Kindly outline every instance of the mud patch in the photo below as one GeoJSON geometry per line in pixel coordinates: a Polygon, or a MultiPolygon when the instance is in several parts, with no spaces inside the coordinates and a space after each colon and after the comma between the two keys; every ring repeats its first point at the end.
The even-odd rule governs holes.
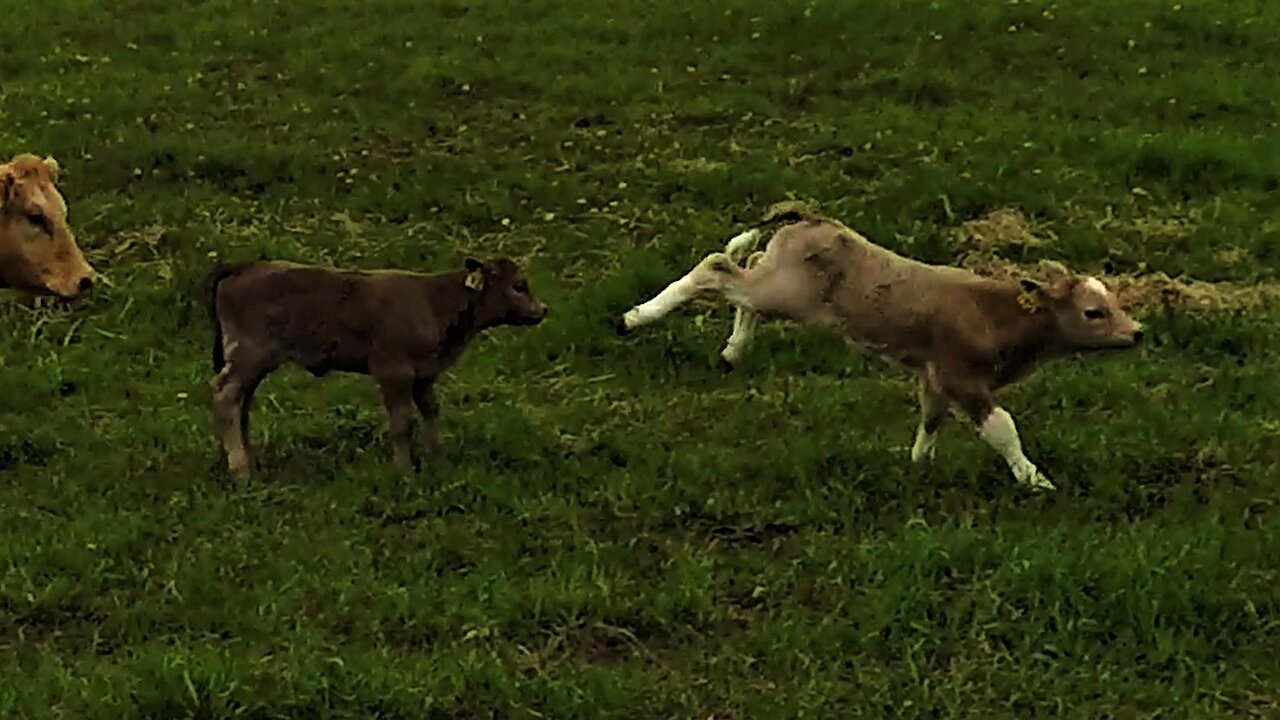
{"type": "Polygon", "coordinates": [[[763,549],[771,553],[779,553],[785,548],[788,540],[801,529],[795,524],[770,522],[762,525],[730,526],[714,526],[707,531],[709,547],[753,547],[763,549]]]}
{"type": "Polygon", "coordinates": [[[585,623],[570,636],[566,648],[582,662],[593,667],[609,667],[630,662],[644,662],[667,670],[659,649],[663,646],[660,638],[642,637],[631,629],[601,622],[594,621],[585,623]]]}

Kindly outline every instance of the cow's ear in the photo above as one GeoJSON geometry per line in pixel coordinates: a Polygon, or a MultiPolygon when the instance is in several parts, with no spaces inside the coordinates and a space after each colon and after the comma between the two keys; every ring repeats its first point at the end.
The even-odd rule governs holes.
{"type": "Polygon", "coordinates": [[[60,166],[57,160],[50,156],[44,159],[43,163],[52,181],[56,183],[59,177],[61,170],[60,166]]]}
{"type": "Polygon", "coordinates": [[[472,257],[466,257],[464,261],[464,266],[467,272],[465,283],[468,288],[478,291],[483,289],[485,282],[485,265],[480,261],[472,257]]]}
{"type": "Polygon", "coordinates": [[[16,177],[10,165],[0,165],[0,206],[6,204],[12,199],[13,189],[16,182],[16,177]]]}
{"type": "Polygon", "coordinates": [[[1080,279],[1074,276],[1069,276],[1058,279],[1054,282],[1046,289],[1045,294],[1051,299],[1055,301],[1061,301],[1069,299],[1080,279]]]}

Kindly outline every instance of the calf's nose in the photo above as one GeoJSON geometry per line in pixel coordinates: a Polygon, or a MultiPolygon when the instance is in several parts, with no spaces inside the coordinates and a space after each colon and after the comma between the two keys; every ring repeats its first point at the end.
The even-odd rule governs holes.
{"type": "Polygon", "coordinates": [[[1144,337],[1144,330],[1136,330],[1133,334],[1133,341],[1135,344],[1142,341],[1144,337]]]}
{"type": "Polygon", "coordinates": [[[81,292],[87,292],[93,287],[94,283],[93,279],[89,276],[85,276],[80,279],[78,283],[78,290],[81,292]]]}

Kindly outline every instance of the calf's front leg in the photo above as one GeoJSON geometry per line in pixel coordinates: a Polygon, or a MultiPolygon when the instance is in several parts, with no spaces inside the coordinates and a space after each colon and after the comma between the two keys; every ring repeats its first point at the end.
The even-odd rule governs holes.
{"type": "Polygon", "coordinates": [[[1034,488],[1051,490],[1056,488],[1024,454],[1014,421],[1009,413],[997,405],[990,412],[980,427],[980,436],[1003,456],[1017,480],[1034,488]]]}
{"type": "Polygon", "coordinates": [[[742,306],[738,306],[735,313],[733,330],[721,353],[726,369],[733,369],[741,359],[746,348],[754,336],[759,321],[758,314],[749,308],[742,306]]]}
{"type": "Polygon", "coordinates": [[[424,444],[430,458],[434,460],[439,458],[442,454],[442,444],[440,439],[438,426],[439,406],[435,393],[433,380],[419,377],[414,380],[413,387],[413,400],[423,419],[424,429],[424,444]]]}
{"type": "Polygon", "coordinates": [[[389,422],[389,434],[393,450],[395,463],[402,468],[411,469],[413,465],[410,444],[412,429],[412,410],[411,401],[413,386],[413,373],[393,370],[375,374],[375,379],[381,390],[389,422]]]}
{"type": "MultiPolygon", "coordinates": [[[[733,330],[722,351],[721,356],[727,369],[732,369],[740,360],[747,346],[753,338],[759,323],[759,314],[753,309],[743,304],[738,304],[735,312],[733,330]]],[[[749,256],[745,264],[748,271],[752,270],[764,256],[764,252],[758,251],[749,256]]]]}
{"type": "Polygon", "coordinates": [[[996,405],[988,390],[968,389],[963,393],[954,397],[961,407],[977,426],[980,437],[1003,457],[1018,482],[1033,488],[1051,490],[1056,488],[1025,454],[1012,416],[1004,409],[996,405]]]}

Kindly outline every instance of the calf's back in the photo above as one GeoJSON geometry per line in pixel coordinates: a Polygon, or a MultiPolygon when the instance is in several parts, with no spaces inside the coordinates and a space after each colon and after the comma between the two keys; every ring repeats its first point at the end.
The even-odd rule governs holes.
{"type": "Polygon", "coordinates": [[[227,341],[273,358],[277,362],[294,362],[319,375],[332,370],[368,373],[370,360],[382,357],[422,358],[447,353],[448,327],[465,320],[467,302],[460,284],[447,282],[455,272],[435,276],[399,271],[349,271],[277,261],[248,264],[217,283],[214,300],[217,317],[227,341]]]}

